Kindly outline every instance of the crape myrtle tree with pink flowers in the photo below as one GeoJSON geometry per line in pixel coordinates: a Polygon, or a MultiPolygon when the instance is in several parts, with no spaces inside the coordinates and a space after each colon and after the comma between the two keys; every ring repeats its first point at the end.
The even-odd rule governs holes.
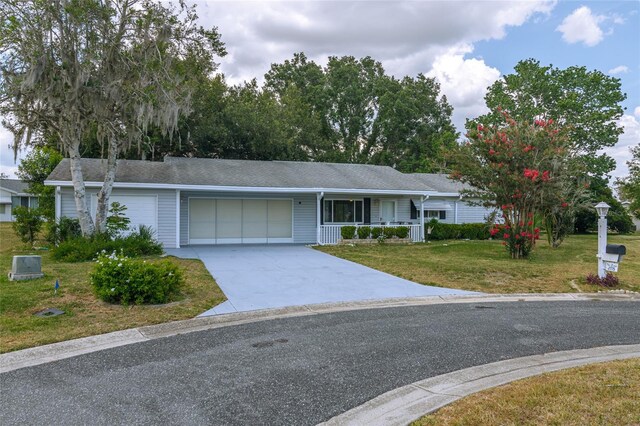
{"type": "Polygon", "coordinates": [[[541,118],[530,121],[516,121],[504,110],[498,109],[502,120],[494,124],[485,126],[478,124],[467,133],[468,140],[452,154],[453,170],[451,178],[467,184],[472,188],[464,191],[465,196],[476,200],[484,206],[501,211],[502,223],[493,225],[491,231],[494,238],[501,238],[512,258],[516,259],[527,258],[540,236],[540,227],[547,226],[552,245],[557,247],[571,227],[563,223],[572,220],[573,210],[580,203],[584,187],[574,178],[579,175],[571,166],[567,129],[560,126],[552,119],[541,118]]]}

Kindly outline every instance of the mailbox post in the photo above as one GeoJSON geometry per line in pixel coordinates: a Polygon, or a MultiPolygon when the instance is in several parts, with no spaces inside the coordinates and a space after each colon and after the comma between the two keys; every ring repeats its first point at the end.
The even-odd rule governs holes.
{"type": "Polygon", "coordinates": [[[604,202],[599,202],[595,207],[599,217],[598,222],[598,252],[597,256],[598,260],[598,278],[605,278],[605,271],[604,256],[606,252],[607,240],[607,221],[606,217],[610,206],[604,202]]]}

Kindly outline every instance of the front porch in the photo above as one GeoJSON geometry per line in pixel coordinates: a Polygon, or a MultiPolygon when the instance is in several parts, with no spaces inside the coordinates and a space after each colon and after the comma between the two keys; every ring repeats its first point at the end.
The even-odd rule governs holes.
{"type": "Polygon", "coordinates": [[[344,226],[356,226],[356,236],[357,234],[357,228],[363,227],[376,228],[396,227],[401,226],[409,228],[409,237],[412,242],[423,242],[423,235],[421,231],[423,227],[419,224],[407,224],[399,222],[397,223],[392,223],[383,225],[381,224],[369,224],[341,225],[321,225],[319,234],[318,243],[321,245],[337,245],[342,238],[341,231],[344,226]]]}

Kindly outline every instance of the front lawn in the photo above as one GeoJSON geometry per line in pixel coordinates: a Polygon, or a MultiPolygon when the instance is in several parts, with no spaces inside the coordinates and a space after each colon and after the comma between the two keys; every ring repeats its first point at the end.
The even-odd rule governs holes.
{"type": "Polygon", "coordinates": [[[640,358],[581,367],[521,380],[502,386],[480,392],[455,402],[412,423],[411,426],[446,425],[602,425],[640,425],[640,358]]]}
{"type": "MultiPolygon", "coordinates": [[[[595,292],[604,288],[587,284],[585,278],[588,274],[597,272],[596,254],[597,250],[597,235],[577,235],[569,237],[558,249],[553,249],[544,241],[540,240],[529,260],[512,260],[499,241],[441,241],[411,245],[327,246],[317,247],[321,251],[371,267],[397,276],[423,284],[492,293],[548,293],[595,292]]],[[[628,254],[624,258],[618,273],[622,289],[640,291],[640,234],[626,236],[610,234],[608,243],[626,244],[628,254]]]]}
{"type": "MultiPolygon", "coordinates": [[[[53,261],[48,250],[27,250],[27,246],[19,241],[9,223],[0,223],[0,353],[82,337],[94,335],[146,325],[191,318],[224,301],[225,297],[201,261],[169,258],[184,270],[185,285],[180,299],[173,303],[160,306],[132,306],[110,305],[99,300],[94,294],[88,276],[94,266],[94,262],[66,263],[53,261]],[[44,278],[28,281],[9,281],[6,274],[11,270],[12,256],[21,254],[37,254],[42,256],[44,278]],[[47,308],[55,308],[65,311],[64,315],[43,318],[32,315],[47,308]],[[60,284],[58,294],[54,296],[54,284],[57,278],[60,284]]],[[[146,258],[151,262],[160,257],[146,258]]]]}

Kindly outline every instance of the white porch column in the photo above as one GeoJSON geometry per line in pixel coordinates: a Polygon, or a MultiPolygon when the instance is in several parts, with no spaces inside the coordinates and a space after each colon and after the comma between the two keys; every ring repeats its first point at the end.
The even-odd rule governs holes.
{"type": "Polygon", "coordinates": [[[61,188],[60,186],[56,186],[55,191],[55,220],[59,220],[61,217],[61,188]]]}
{"type": "Polygon", "coordinates": [[[325,193],[321,192],[316,194],[317,198],[317,210],[316,214],[317,234],[317,244],[321,246],[321,214],[322,202],[321,202],[324,195],[324,194],[325,193]]]}
{"type": "Polygon", "coordinates": [[[176,190],[176,232],[176,248],[180,248],[180,224],[181,220],[180,213],[180,190],[176,190]]]}
{"type": "Polygon", "coordinates": [[[424,202],[428,197],[428,195],[425,199],[425,196],[421,196],[420,203],[420,233],[421,241],[425,243],[425,233],[424,224],[425,226],[424,219],[424,202]]]}
{"type": "Polygon", "coordinates": [[[458,202],[462,200],[462,196],[460,196],[459,199],[454,202],[454,224],[458,224],[458,202]]]}

